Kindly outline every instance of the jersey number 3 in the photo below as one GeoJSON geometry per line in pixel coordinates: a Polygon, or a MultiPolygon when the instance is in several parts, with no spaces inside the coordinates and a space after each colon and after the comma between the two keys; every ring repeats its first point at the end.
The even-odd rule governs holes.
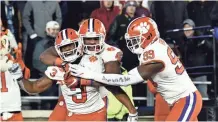
{"type": "Polygon", "coordinates": [[[185,68],[184,70],[184,67],[177,56],[176,56],[170,47],[168,47],[167,52],[168,55],[170,59],[172,64],[175,65],[176,65],[175,72],[180,75],[184,72],[185,68]]]}
{"type": "Polygon", "coordinates": [[[150,59],[152,59],[156,56],[154,54],[154,50],[151,50],[144,52],[143,56],[143,60],[146,61],[150,59]]]}
{"type": "MultiPolygon", "coordinates": [[[[87,100],[87,95],[86,86],[82,86],[81,88],[71,88],[72,91],[78,92],[80,93],[72,96],[72,100],[76,103],[85,103],[87,100]]],[[[80,79],[83,80],[87,80],[85,79],[80,79]]]]}
{"type": "Polygon", "coordinates": [[[1,87],[1,92],[8,92],[8,87],[7,89],[6,85],[5,72],[1,72],[1,83],[2,89],[1,87]]]}

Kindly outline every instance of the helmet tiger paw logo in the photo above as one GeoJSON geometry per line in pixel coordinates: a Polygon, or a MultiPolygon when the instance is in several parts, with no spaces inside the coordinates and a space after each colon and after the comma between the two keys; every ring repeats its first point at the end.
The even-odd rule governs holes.
{"type": "Polygon", "coordinates": [[[89,57],[90,62],[94,62],[98,60],[99,59],[95,56],[90,56],[92,57],[89,57]]]}
{"type": "Polygon", "coordinates": [[[150,25],[148,24],[146,23],[148,22],[143,22],[145,23],[141,22],[139,26],[138,27],[138,28],[142,34],[144,34],[148,33],[149,29],[150,29],[150,25]]]}

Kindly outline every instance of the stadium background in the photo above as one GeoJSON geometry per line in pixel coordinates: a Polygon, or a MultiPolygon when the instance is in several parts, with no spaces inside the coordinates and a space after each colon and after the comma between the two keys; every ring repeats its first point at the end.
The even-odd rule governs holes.
{"type": "MultiPolygon", "coordinates": [[[[37,38],[30,38],[31,33],[29,33],[27,25],[29,24],[33,30],[38,21],[43,21],[44,18],[36,18],[40,16],[40,12],[45,13],[48,11],[49,16],[48,19],[56,20],[61,25],[61,29],[70,28],[78,30],[79,24],[82,20],[90,17],[98,17],[104,20],[107,31],[107,40],[105,42],[121,48],[125,55],[124,54],[123,65],[127,70],[129,70],[137,65],[137,58],[130,54],[125,47],[125,43],[121,42],[123,36],[121,31],[126,29],[125,26],[133,19],[140,16],[148,16],[152,18],[157,22],[161,35],[174,50],[181,59],[191,77],[195,78],[199,76],[207,76],[207,80],[195,80],[195,84],[207,88],[207,97],[204,97],[204,106],[199,116],[199,120],[215,120],[216,110],[215,112],[216,105],[216,83],[217,79],[216,64],[217,60],[215,58],[217,54],[216,48],[217,42],[217,36],[218,4],[216,1],[167,1],[151,1],[143,0],[136,5],[128,2],[115,0],[112,7],[110,8],[110,12],[105,11],[103,6],[102,1],[88,1],[85,0],[81,1],[50,1],[52,5],[57,3],[58,7],[54,8],[56,10],[49,11],[49,1],[38,1],[34,5],[34,1],[30,1],[28,5],[26,1],[1,1],[1,18],[3,22],[6,21],[7,27],[14,35],[17,42],[21,42],[23,46],[23,56],[25,63],[31,70],[31,79],[34,83],[34,79],[40,78],[40,71],[34,67],[33,53],[36,45],[39,41],[46,37],[45,27],[40,28],[45,34],[37,34],[37,38]],[[186,22],[194,27],[190,30],[195,30],[200,32],[200,34],[193,37],[185,37],[183,27],[185,19],[192,19],[195,25],[186,22]],[[198,58],[199,54],[202,58],[207,60],[197,66],[189,63],[189,53],[197,50],[200,50],[191,56],[198,58]],[[129,12],[125,9],[130,6],[132,6],[137,8],[133,16],[126,16],[129,12]],[[193,46],[191,50],[188,50],[189,40],[200,42],[193,46]],[[12,7],[15,12],[10,16],[7,14],[11,11],[4,12],[6,7],[12,7]],[[197,46],[203,41],[209,45],[206,49],[205,46],[197,46]],[[120,25],[124,24],[124,27],[114,26],[114,23],[119,23],[120,25]],[[115,27],[120,31],[114,32],[113,27],[115,27]],[[27,16],[30,21],[26,23],[27,16]],[[122,18],[121,14],[124,15],[126,18],[122,18]],[[129,57],[134,60],[129,61],[129,57]],[[44,5],[46,6],[36,6],[38,5],[44,5]],[[41,9],[43,7],[46,9],[41,9]]],[[[28,120],[34,118],[46,118],[56,103],[56,100],[59,93],[56,85],[47,91],[51,91],[32,96],[22,92],[22,99],[24,114],[28,120]],[[57,91],[54,93],[50,93],[53,91],[57,91]]],[[[147,89],[146,83],[145,83],[132,86],[134,102],[139,112],[140,119],[152,118],[154,111],[154,99],[152,94],[147,89]]]]}

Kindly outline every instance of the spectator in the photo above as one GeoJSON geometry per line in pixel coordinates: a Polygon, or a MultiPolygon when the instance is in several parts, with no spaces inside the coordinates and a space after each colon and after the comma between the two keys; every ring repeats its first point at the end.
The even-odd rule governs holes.
{"type": "Polygon", "coordinates": [[[177,42],[179,42],[180,39],[181,41],[182,33],[170,33],[167,35],[165,35],[165,33],[166,31],[171,29],[182,28],[182,22],[186,19],[188,18],[187,9],[186,11],[187,2],[183,1],[154,1],[151,7],[152,17],[156,22],[158,26],[160,33],[160,35],[161,37],[166,39],[167,36],[171,38],[177,42]]]}
{"type": "Polygon", "coordinates": [[[7,27],[14,36],[17,42],[20,42],[21,40],[21,19],[20,12],[17,7],[17,5],[15,1],[11,1],[5,0],[6,1],[1,1],[1,18],[5,20],[6,20],[7,24],[7,27]]]}
{"type": "MultiPolygon", "coordinates": [[[[207,60],[208,60],[207,56],[210,51],[212,48],[210,41],[203,39],[186,39],[193,36],[198,36],[201,34],[194,30],[187,30],[189,31],[184,31],[184,46],[186,46],[182,49],[186,49],[184,51],[184,55],[185,65],[189,67],[200,66],[208,65],[207,64],[207,60]]],[[[196,85],[201,94],[203,98],[208,98],[207,89],[207,85],[205,85],[199,84],[201,85],[196,85]]],[[[203,81],[201,82],[207,81],[207,76],[202,74],[203,75],[190,75],[193,81],[203,81]]],[[[188,28],[195,27],[195,23],[190,19],[186,19],[183,23],[184,30],[186,28],[188,28]]],[[[194,69],[193,70],[189,70],[189,73],[194,72],[201,72],[206,70],[194,69]]]]}
{"type": "Polygon", "coordinates": [[[117,46],[122,50],[124,54],[123,57],[122,62],[123,67],[129,70],[137,66],[138,62],[137,56],[133,54],[127,49],[126,45],[126,41],[124,37],[128,25],[135,17],[135,13],[137,5],[137,2],[133,1],[128,1],[124,6],[122,13],[116,17],[110,27],[108,35],[108,38],[112,44],[117,46]]]}
{"type": "MultiPolygon", "coordinates": [[[[181,46],[181,49],[184,49],[184,57],[185,65],[189,67],[200,66],[204,66],[208,64],[208,62],[211,66],[212,57],[211,54],[213,54],[212,47],[212,40],[201,39],[187,39],[187,37],[197,36],[201,35],[200,30],[199,32],[192,30],[188,31],[184,31],[185,36],[184,40],[184,46],[185,47],[181,46]]],[[[196,85],[203,98],[211,98],[215,97],[213,95],[213,88],[210,86],[209,86],[202,84],[198,84],[200,85],[196,85]]],[[[193,81],[203,81],[201,82],[208,81],[212,81],[211,75],[201,74],[199,75],[190,75],[193,81]]],[[[207,111],[208,111],[207,118],[208,121],[215,121],[215,115],[212,113],[216,112],[214,108],[208,108],[207,111]]],[[[184,28],[195,27],[195,23],[192,20],[188,19],[184,21],[184,28]]],[[[190,68],[189,73],[195,72],[193,73],[198,73],[210,71],[212,70],[207,68],[201,68],[199,69],[195,69],[191,70],[190,68]]],[[[210,104],[212,103],[207,103],[210,104]]]]}
{"type": "MultiPolygon", "coordinates": [[[[137,7],[135,16],[138,17],[145,17],[143,16],[150,17],[151,15],[149,9],[146,8],[142,6],[143,1],[141,0],[142,1],[137,1],[138,5],[138,7],[137,7]]],[[[147,2],[148,2],[148,1],[147,0],[147,2]]]]}
{"type": "Polygon", "coordinates": [[[47,68],[47,66],[40,61],[39,58],[40,54],[46,50],[48,48],[52,46],[54,46],[55,40],[56,37],[60,29],[60,25],[55,21],[49,21],[46,25],[45,32],[46,30],[46,37],[39,41],[37,43],[33,53],[33,67],[38,70],[41,74],[41,77],[44,73],[44,72],[47,68]]]}
{"type": "MultiPolygon", "coordinates": [[[[40,54],[48,48],[52,46],[54,46],[55,41],[55,37],[56,37],[59,31],[60,27],[60,25],[55,21],[49,21],[46,25],[45,32],[46,30],[46,37],[39,41],[38,41],[34,50],[33,57],[33,67],[39,71],[40,72],[40,76],[42,76],[44,75],[44,71],[47,69],[47,65],[43,64],[39,59],[40,54]]],[[[49,89],[42,93],[40,93],[40,96],[58,96],[58,88],[56,84],[53,84],[49,89]]],[[[42,109],[53,109],[56,104],[56,101],[52,101],[42,100],[41,103],[42,109]]]]}
{"type": "MultiPolygon", "coordinates": [[[[28,44],[25,53],[26,64],[30,69],[33,67],[32,64],[32,57],[33,51],[37,42],[43,38],[46,37],[45,28],[47,22],[49,21],[56,20],[61,26],[62,21],[62,17],[60,7],[58,2],[56,1],[27,1],[23,13],[23,23],[26,30],[26,31],[30,37],[31,40],[28,40],[28,44]],[[32,17],[32,21],[31,19],[32,17]]],[[[38,77],[34,70],[31,70],[31,77],[38,77]]],[[[27,43],[27,42],[23,42],[26,43],[27,43]]]]}
{"type": "Polygon", "coordinates": [[[122,11],[121,15],[116,16],[116,17],[113,22],[110,26],[109,32],[108,35],[108,39],[112,42],[116,44],[114,45],[118,45],[118,46],[121,50],[126,47],[124,36],[125,35],[128,24],[135,18],[135,13],[137,5],[137,3],[132,1],[131,2],[127,2],[124,7],[122,11]]]}
{"type": "Polygon", "coordinates": [[[101,3],[101,7],[97,9],[92,12],[90,17],[93,18],[99,19],[104,25],[107,33],[108,33],[110,25],[113,21],[115,17],[119,14],[120,10],[118,6],[114,6],[114,2],[112,1],[100,1],[101,3]]]}
{"type": "Polygon", "coordinates": [[[194,1],[190,2],[187,6],[188,14],[189,18],[193,20],[195,22],[196,26],[197,26],[211,25],[211,19],[210,15],[213,8],[216,2],[214,1],[207,1],[201,0],[203,1],[194,1]]]}
{"type": "Polygon", "coordinates": [[[56,15],[55,17],[57,22],[61,25],[62,21],[62,17],[60,7],[58,2],[54,1],[28,1],[25,6],[23,16],[23,23],[25,28],[30,36],[31,39],[37,39],[37,37],[42,37],[42,38],[46,36],[45,32],[44,31],[45,26],[48,21],[54,20],[53,18],[54,14],[56,15]],[[31,13],[32,11],[33,13],[33,21],[30,21],[31,13]],[[32,27],[33,24],[33,29],[32,27]]]}

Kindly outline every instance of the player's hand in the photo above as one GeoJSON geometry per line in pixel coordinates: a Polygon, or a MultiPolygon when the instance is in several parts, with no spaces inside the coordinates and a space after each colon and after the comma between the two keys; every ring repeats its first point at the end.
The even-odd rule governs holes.
{"type": "Polygon", "coordinates": [[[0,60],[0,71],[3,72],[7,71],[8,69],[12,67],[13,63],[13,61],[8,59],[8,57],[6,56],[2,56],[0,60]]]}
{"type": "Polygon", "coordinates": [[[69,88],[77,88],[75,87],[79,86],[80,82],[80,78],[74,77],[75,76],[72,76],[68,77],[68,78],[64,80],[64,84],[69,88]]]}
{"type": "Polygon", "coordinates": [[[72,75],[76,77],[80,77],[86,79],[94,79],[96,73],[93,72],[88,69],[85,68],[79,65],[75,64],[69,64],[69,70],[70,70],[72,75]]]}
{"type": "Polygon", "coordinates": [[[56,66],[49,66],[45,72],[45,75],[52,80],[61,81],[65,80],[64,79],[65,74],[64,70],[56,66]]]}
{"type": "Polygon", "coordinates": [[[23,73],[21,67],[18,63],[14,63],[13,65],[12,63],[12,67],[8,69],[8,70],[12,76],[12,77],[18,81],[21,81],[23,78],[23,73]]]}
{"type": "Polygon", "coordinates": [[[127,119],[127,122],[137,122],[138,120],[138,113],[133,114],[129,113],[129,115],[127,119]]]}

